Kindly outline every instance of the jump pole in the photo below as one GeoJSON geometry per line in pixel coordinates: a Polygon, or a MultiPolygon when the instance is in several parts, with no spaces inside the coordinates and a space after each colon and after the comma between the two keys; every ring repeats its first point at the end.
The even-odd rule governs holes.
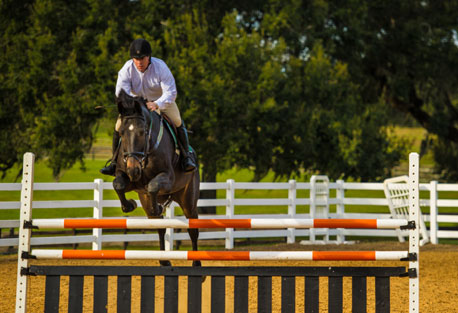
{"type": "Polygon", "coordinates": [[[407,251],[155,251],[133,250],[77,250],[45,249],[34,249],[31,254],[31,258],[42,259],[108,259],[131,260],[139,259],[158,260],[214,260],[237,261],[253,261],[257,260],[268,261],[281,261],[285,260],[306,261],[384,261],[388,260],[399,261],[409,261],[409,255],[407,251]]]}
{"type": "Polygon", "coordinates": [[[409,263],[409,313],[419,313],[419,257],[420,235],[420,206],[419,183],[419,153],[409,153],[409,177],[408,181],[409,187],[409,221],[410,221],[415,223],[415,228],[409,231],[409,254],[415,256],[409,263]]]}
{"type": "Polygon", "coordinates": [[[185,229],[206,228],[238,228],[261,229],[274,229],[293,228],[297,229],[316,228],[341,228],[364,229],[382,229],[409,228],[408,221],[401,219],[295,219],[291,218],[285,219],[136,219],[134,218],[112,219],[36,219],[26,226],[39,229],[48,228],[58,229],[93,228],[132,229],[148,229],[171,228],[185,229]]]}
{"type": "Polygon", "coordinates": [[[17,284],[16,293],[16,312],[26,312],[28,278],[28,276],[22,273],[22,269],[28,269],[29,265],[28,259],[22,257],[22,253],[30,253],[30,247],[31,229],[23,229],[24,222],[32,220],[33,183],[34,181],[34,161],[35,157],[33,153],[24,153],[22,185],[21,192],[20,221],[20,226],[18,252],[17,284]]]}

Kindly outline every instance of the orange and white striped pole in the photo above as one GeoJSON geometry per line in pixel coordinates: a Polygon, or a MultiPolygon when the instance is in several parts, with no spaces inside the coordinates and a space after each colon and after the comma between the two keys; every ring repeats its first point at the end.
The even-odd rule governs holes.
{"type": "Polygon", "coordinates": [[[346,261],[368,261],[391,260],[400,260],[408,258],[408,251],[163,251],[109,250],[52,250],[36,249],[32,251],[32,256],[38,259],[120,259],[127,260],[140,259],[163,260],[215,260],[236,261],[245,260],[249,261],[260,260],[268,261],[283,260],[300,260],[346,261]]]}
{"type": "Polygon", "coordinates": [[[37,219],[33,220],[32,227],[42,228],[54,228],[58,229],[69,228],[100,228],[123,229],[136,229],[181,228],[245,228],[254,229],[311,228],[342,228],[365,229],[392,229],[399,228],[408,224],[407,220],[401,219],[134,219],[37,219]]]}

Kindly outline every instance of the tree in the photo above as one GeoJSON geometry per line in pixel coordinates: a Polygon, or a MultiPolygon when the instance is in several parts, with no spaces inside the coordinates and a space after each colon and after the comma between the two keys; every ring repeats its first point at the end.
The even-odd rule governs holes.
{"type": "MultiPolygon", "coordinates": [[[[102,116],[93,106],[110,103],[113,99],[117,72],[128,58],[127,46],[135,38],[144,37],[152,42],[154,55],[163,58],[171,68],[179,89],[178,103],[185,121],[193,133],[190,141],[198,150],[203,172],[203,181],[214,181],[218,172],[235,166],[254,169],[255,179],[260,179],[271,169],[280,177],[299,176],[301,171],[329,173],[333,178],[378,179],[399,161],[403,145],[387,136],[385,109],[380,104],[383,93],[370,93],[372,85],[366,84],[364,71],[357,71],[356,59],[343,57],[337,48],[339,29],[333,26],[337,17],[328,11],[334,4],[330,1],[306,3],[295,1],[232,1],[216,6],[213,1],[192,2],[186,1],[88,1],[70,3],[60,0],[43,0],[27,3],[23,14],[12,2],[2,2],[2,49],[7,57],[0,60],[2,103],[0,119],[6,122],[0,126],[3,134],[9,128],[16,127],[22,132],[1,138],[0,167],[4,170],[19,162],[24,152],[31,149],[41,158],[46,158],[55,175],[78,161],[83,162],[84,153],[92,144],[92,130],[102,116]],[[369,151],[378,151],[373,156],[369,151]]],[[[339,16],[350,17],[347,6],[339,16]]],[[[362,15],[367,7],[363,5],[357,12],[362,15]]],[[[347,5],[357,7],[354,1],[347,5]]]]}
{"type": "Polygon", "coordinates": [[[100,1],[73,2],[44,0],[26,2],[22,6],[13,1],[3,1],[1,5],[2,29],[2,48],[0,87],[2,105],[0,111],[0,149],[0,169],[4,173],[14,165],[21,162],[23,153],[27,151],[34,151],[38,159],[46,159],[48,166],[52,168],[54,176],[58,177],[61,170],[70,167],[78,160],[83,165],[84,154],[91,148],[93,137],[92,131],[101,115],[93,109],[96,105],[113,99],[112,83],[117,71],[111,64],[111,56],[118,48],[119,43],[116,37],[119,32],[119,26],[115,21],[119,12],[126,14],[130,11],[122,8],[127,6],[113,1],[98,2],[100,1]]]}
{"type": "Polygon", "coordinates": [[[28,135],[26,131],[27,123],[33,120],[33,116],[26,106],[23,110],[19,110],[17,104],[20,101],[27,103],[27,96],[16,92],[20,83],[19,76],[12,73],[17,73],[26,61],[25,51],[26,51],[26,37],[23,31],[27,26],[28,19],[23,16],[28,12],[31,1],[18,4],[13,1],[3,1],[0,3],[1,17],[0,22],[1,36],[0,45],[2,53],[0,59],[0,97],[1,101],[0,112],[0,169],[4,175],[6,171],[22,160],[19,156],[29,148],[21,144],[24,136],[28,135]]]}
{"type": "Polygon", "coordinates": [[[302,170],[311,173],[324,173],[333,179],[346,178],[368,180],[378,180],[389,175],[391,168],[398,164],[404,151],[404,143],[389,135],[387,127],[387,113],[385,107],[379,102],[373,104],[361,102],[359,87],[353,83],[345,65],[339,62],[333,63],[320,44],[316,44],[311,50],[308,60],[303,60],[291,56],[288,66],[286,84],[278,86],[276,102],[279,112],[268,110],[272,115],[265,119],[266,123],[273,123],[265,137],[271,138],[271,145],[264,146],[265,158],[273,161],[263,168],[264,173],[271,167],[279,177],[300,176],[302,170]]]}

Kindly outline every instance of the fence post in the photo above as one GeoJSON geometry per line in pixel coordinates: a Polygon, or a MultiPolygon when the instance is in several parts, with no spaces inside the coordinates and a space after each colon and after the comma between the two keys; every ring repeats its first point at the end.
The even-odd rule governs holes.
{"type": "MultiPolygon", "coordinates": [[[[310,181],[310,185],[311,183],[310,189],[310,193],[309,197],[310,201],[309,212],[311,220],[316,218],[316,206],[315,187],[315,180],[313,175],[310,181]]],[[[313,245],[315,242],[315,228],[310,228],[309,231],[309,240],[313,245]]]]}
{"type": "Polygon", "coordinates": [[[22,253],[30,253],[30,248],[31,228],[24,228],[24,222],[31,222],[32,216],[33,188],[34,176],[34,161],[35,157],[33,153],[28,152],[24,154],[23,169],[23,173],[21,193],[20,220],[19,233],[18,258],[17,280],[16,295],[16,313],[22,312],[26,312],[28,276],[21,271],[28,268],[28,259],[22,257],[22,253]]]}
{"type": "MultiPolygon", "coordinates": [[[[165,238],[165,251],[169,251],[173,250],[174,244],[174,229],[172,228],[168,228],[166,229],[165,238]]],[[[165,214],[167,219],[172,219],[176,216],[174,215],[175,211],[175,202],[172,202],[166,209],[166,214],[165,214]]]]}
{"type": "Polygon", "coordinates": [[[438,210],[437,205],[438,193],[437,189],[438,183],[437,181],[431,181],[430,184],[430,231],[431,243],[434,244],[438,244],[438,238],[437,234],[438,230],[438,222],[437,224],[438,210]]]}
{"type": "MultiPolygon", "coordinates": [[[[296,212],[296,205],[297,185],[295,180],[289,180],[289,184],[288,197],[289,198],[288,213],[289,218],[295,218],[296,212]]],[[[289,228],[288,230],[287,243],[292,244],[290,243],[295,243],[295,229],[293,228],[289,228]]]]}
{"type": "MultiPolygon", "coordinates": [[[[336,198],[337,202],[336,207],[336,213],[338,218],[344,218],[345,209],[344,202],[345,193],[344,188],[344,181],[342,180],[337,180],[336,182],[337,186],[336,191],[336,198]]],[[[343,233],[343,229],[338,229],[337,242],[339,244],[341,244],[345,242],[345,236],[343,233]]]]}
{"type": "MultiPolygon", "coordinates": [[[[319,218],[329,218],[329,180],[327,176],[323,175],[313,175],[310,180],[311,185],[310,198],[310,216],[312,219],[319,218]]],[[[318,233],[323,234],[323,243],[329,243],[329,228],[324,228],[318,233]]],[[[319,232],[314,228],[310,228],[310,240],[311,244],[316,243],[316,234],[319,232]]]]}
{"type": "MultiPolygon", "coordinates": [[[[230,219],[233,218],[234,214],[234,209],[235,191],[234,186],[235,182],[232,178],[227,180],[226,194],[226,198],[227,202],[226,207],[226,218],[230,219]]],[[[233,249],[234,247],[234,229],[232,228],[226,228],[226,232],[225,247],[227,249],[233,249]]]]}
{"type": "MultiPolygon", "coordinates": [[[[95,205],[93,208],[93,218],[98,219],[103,218],[103,179],[95,179],[94,182],[95,186],[94,191],[94,199],[95,205]]],[[[93,231],[94,240],[92,244],[92,250],[102,250],[102,228],[94,228],[93,231]]]]}

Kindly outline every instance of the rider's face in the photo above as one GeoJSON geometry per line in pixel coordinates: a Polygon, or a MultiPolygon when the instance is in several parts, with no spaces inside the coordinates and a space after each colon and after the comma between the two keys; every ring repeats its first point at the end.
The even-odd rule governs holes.
{"type": "Polygon", "coordinates": [[[145,72],[148,66],[149,62],[149,56],[146,56],[142,58],[133,58],[133,61],[137,69],[141,72],[145,72]]]}

